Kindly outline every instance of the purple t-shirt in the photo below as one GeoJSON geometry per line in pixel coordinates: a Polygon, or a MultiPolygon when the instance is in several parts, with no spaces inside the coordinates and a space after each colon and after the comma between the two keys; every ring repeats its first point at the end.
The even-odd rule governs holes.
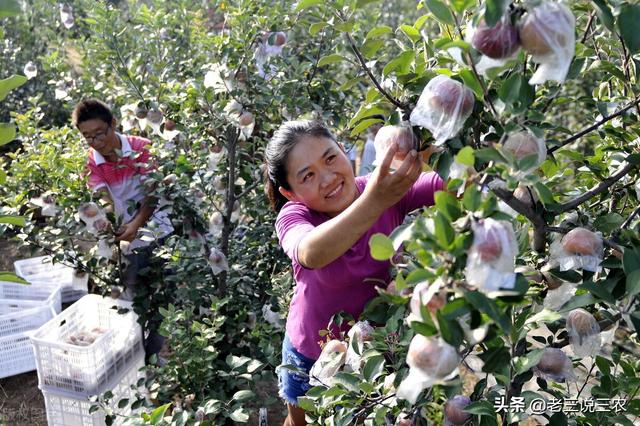
{"type": "MultiPolygon", "coordinates": [[[[378,294],[374,288],[390,281],[390,261],[377,261],[371,257],[368,242],[372,234],[381,233],[388,235],[401,224],[408,213],[418,208],[434,204],[434,192],[442,189],[443,181],[435,172],[421,174],[413,186],[398,203],[386,210],[369,230],[344,254],[323,268],[309,269],[300,265],[297,256],[297,247],[303,237],[317,226],[331,219],[328,215],[311,210],[299,202],[287,202],[279,212],[276,222],[276,231],[281,245],[285,252],[292,260],[293,272],[296,284],[286,324],[286,331],[295,349],[309,358],[317,359],[321,352],[319,331],[327,328],[331,316],[341,311],[346,311],[357,319],[362,312],[366,303],[378,294]]],[[[356,177],[356,185],[360,193],[364,191],[370,175],[356,177]]],[[[337,335],[338,329],[334,328],[333,333],[337,335]]]]}

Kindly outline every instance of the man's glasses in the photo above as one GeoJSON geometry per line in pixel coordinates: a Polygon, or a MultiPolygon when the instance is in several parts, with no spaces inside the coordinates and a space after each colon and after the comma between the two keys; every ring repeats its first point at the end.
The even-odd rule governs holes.
{"type": "Polygon", "coordinates": [[[93,144],[97,141],[101,141],[104,140],[107,135],[109,131],[111,126],[109,125],[105,130],[99,133],[97,133],[93,136],[89,136],[83,135],[84,139],[86,140],[89,145],[93,144]]]}

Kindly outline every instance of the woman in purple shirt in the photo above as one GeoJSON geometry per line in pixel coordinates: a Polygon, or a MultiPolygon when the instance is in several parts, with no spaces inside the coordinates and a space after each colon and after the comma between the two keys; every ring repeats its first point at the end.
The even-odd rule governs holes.
{"type": "MultiPolygon", "coordinates": [[[[405,216],[414,209],[434,204],[434,193],[442,189],[443,183],[436,173],[422,173],[422,162],[415,149],[406,156],[397,170],[389,170],[398,148],[395,143],[390,146],[381,163],[372,174],[356,178],[347,156],[330,131],[321,123],[313,121],[292,121],[284,124],[276,131],[266,150],[267,173],[266,188],[271,204],[278,213],[276,229],[281,246],[291,259],[296,286],[288,315],[283,350],[283,364],[293,364],[308,373],[321,351],[319,330],[326,329],[332,316],[342,310],[358,318],[367,302],[377,296],[376,285],[390,280],[390,262],[373,260],[367,243],[375,232],[388,235],[403,222],[405,216]]],[[[305,425],[304,411],[297,406],[297,398],[305,394],[310,387],[308,377],[285,369],[279,369],[280,396],[286,401],[289,413],[284,425],[305,425]]],[[[334,327],[333,332],[346,331],[334,327]]]]}

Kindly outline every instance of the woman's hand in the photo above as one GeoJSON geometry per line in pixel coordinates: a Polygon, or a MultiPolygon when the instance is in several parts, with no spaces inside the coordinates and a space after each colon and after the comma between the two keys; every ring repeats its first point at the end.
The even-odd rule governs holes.
{"type": "Polygon", "coordinates": [[[412,150],[406,155],[399,168],[391,173],[390,166],[399,147],[394,142],[387,150],[381,163],[373,172],[368,184],[365,189],[363,196],[367,198],[383,209],[388,208],[397,203],[403,197],[416,181],[422,171],[422,161],[415,150],[412,150]]]}

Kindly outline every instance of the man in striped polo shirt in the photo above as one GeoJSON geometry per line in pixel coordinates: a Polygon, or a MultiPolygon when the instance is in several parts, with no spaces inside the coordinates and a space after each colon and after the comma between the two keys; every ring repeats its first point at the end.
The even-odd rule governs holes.
{"type": "MultiPolygon", "coordinates": [[[[145,177],[155,169],[148,147],[151,143],[148,139],[139,137],[122,135],[116,131],[116,120],[108,106],[97,99],[85,99],[76,105],[72,115],[72,121],[89,145],[87,166],[89,174],[88,187],[109,204],[122,225],[116,232],[116,240],[129,242],[129,250],[136,250],[132,253],[125,255],[129,263],[124,274],[125,291],[120,297],[126,300],[132,300],[136,292],[136,285],[143,284],[138,272],[149,265],[149,261],[154,246],[162,243],[164,237],[174,231],[166,211],[156,209],[155,199],[148,193],[149,189],[144,186],[145,177]]],[[[155,320],[156,324],[148,325],[149,335],[145,341],[145,351],[148,357],[159,352],[162,346],[163,339],[156,331],[159,324],[155,320]]]]}

